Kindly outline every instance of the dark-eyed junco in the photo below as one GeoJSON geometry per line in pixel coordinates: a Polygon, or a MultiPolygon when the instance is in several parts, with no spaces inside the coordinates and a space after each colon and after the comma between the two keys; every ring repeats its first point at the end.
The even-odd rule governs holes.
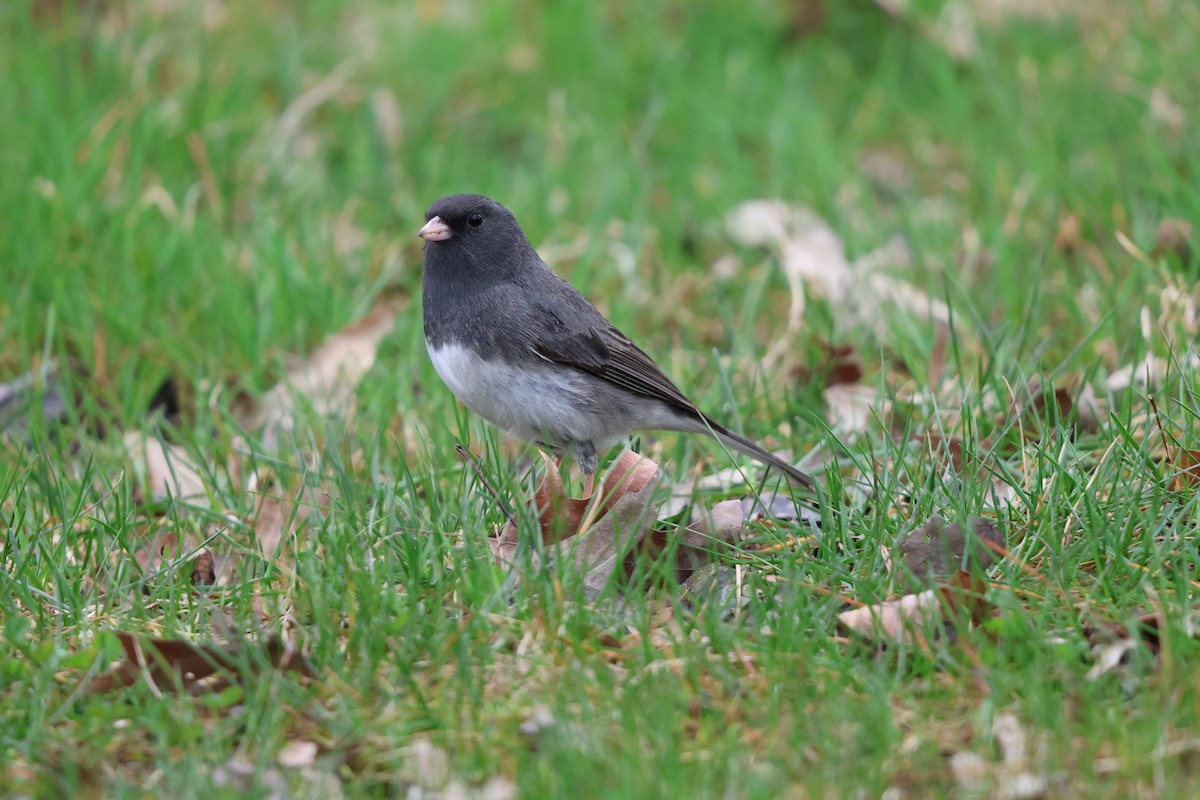
{"type": "Polygon", "coordinates": [[[787,462],[713,420],[683,395],[648,355],[611,324],[591,303],[540,259],[509,208],[481,195],[455,195],[433,202],[418,235],[425,240],[422,282],[426,345],[435,369],[454,394],[471,410],[502,429],[558,453],[574,449],[590,493],[598,461],[596,448],[610,445],[637,430],[665,430],[708,434],[726,445],[784,473],[794,483],[813,491],[812,478],[787,462]]]}

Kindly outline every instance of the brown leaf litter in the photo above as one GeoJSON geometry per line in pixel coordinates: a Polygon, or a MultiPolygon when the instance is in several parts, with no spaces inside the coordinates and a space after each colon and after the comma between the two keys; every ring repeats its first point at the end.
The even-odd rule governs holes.
{"type": "Polygon", "coordinates": [[[226,646],[202,645],[179,639],[153,639],[122,632],[115,632],[124,652],[124,661],[86,684],[88,694],[105,693],[143,681],[157,695],[179,691],[191,695],[219,692],[231,685],[240,683],[264,665],[276,670],[297,672],[301,677],[316,680],[316,674],[310,664],[289,644],[275,637],[256,644],[242,643],[226,646]]]}

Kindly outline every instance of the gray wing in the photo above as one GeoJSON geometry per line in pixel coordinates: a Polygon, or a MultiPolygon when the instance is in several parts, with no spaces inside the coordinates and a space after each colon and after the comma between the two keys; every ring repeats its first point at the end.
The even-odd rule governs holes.
{"type": "Polygon", "coordinates": [[[718,429],[722,429],[699,410],[659,368],[649,356],[610,323],[580,295],[575,294],[561,311],[550,307],[548,303],[540,303],[537,317],[539,330],[529,348],[539,356],[552,362],[579,370],[639,396],[658,400],[686,415],[702,418],[718,429]]]}

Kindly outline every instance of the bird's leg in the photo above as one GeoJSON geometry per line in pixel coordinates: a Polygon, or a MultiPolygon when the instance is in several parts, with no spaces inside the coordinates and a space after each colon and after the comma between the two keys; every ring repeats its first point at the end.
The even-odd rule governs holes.
{"type": "Polygon", "coordinates": [[[584,500],[591,499],[594,488],[595,473],[598,465],[598,457],[594,444],[590,441],[580,441],[576,447],[576,455],[581,469],[585,476],[585,489],[584,500]]]}

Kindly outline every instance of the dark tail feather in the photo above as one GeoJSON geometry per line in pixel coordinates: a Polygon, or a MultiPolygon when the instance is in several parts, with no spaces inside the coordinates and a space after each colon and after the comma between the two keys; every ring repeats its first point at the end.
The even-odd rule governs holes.
{"type": "Polygon", "coordinates": [[[705,419],[709,424],[711,434],[728,447],[752,458],[783,473],[791,483],[812,492],[816,493],[816,484],[810,476],[757,444],[721,426],[710,419],[705,419]]]}

